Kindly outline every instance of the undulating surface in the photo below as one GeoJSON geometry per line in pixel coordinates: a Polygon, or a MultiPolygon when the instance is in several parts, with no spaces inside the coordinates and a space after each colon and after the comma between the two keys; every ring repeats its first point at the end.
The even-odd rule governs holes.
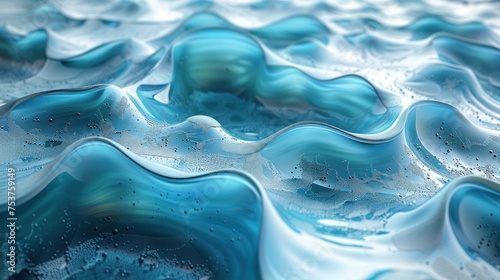
{"type": "Polygon", "coordinates": [[[210,1],[158,1],[18,0],[0,2],[0,170],[2,245],[1,279],[434,279],[500,279],[500,11],[498,1],[210,1]]]}

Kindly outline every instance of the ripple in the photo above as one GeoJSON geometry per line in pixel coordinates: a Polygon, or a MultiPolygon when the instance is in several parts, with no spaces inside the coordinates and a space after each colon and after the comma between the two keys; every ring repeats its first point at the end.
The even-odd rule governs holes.
{"type": "MultiPolygon", "coordinates": [[[[498,2],[492,1],[417,1],[403,4],[393,1],[332,3],[327,1],[113,1],[109,2],[52,0],[33,3],[23,0],[5,4],[0,13],[0,142],[0,170],[16,169],[16,273],[0,277],[53,279],[60,278],[307,279],[383,279],[394,278],[499,279],[498,235],[500,126],[498,2]]],[[[7,176],[0,176],[0,190],[9,187],[7,176]]],[[[3,214],[7,217],[7,200],[1,200],[3,214]]]]}

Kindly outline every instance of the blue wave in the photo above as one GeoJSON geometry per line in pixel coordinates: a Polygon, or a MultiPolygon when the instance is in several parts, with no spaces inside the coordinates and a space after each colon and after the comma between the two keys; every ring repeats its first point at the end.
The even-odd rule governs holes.
{"type": "Polygon", "coordinates": [[[47,37],[45,32],[41,31],[36,31],[24,37],[17,37],[11,36],[3,27],[0,31],[0,35],[1,51],[0,56],[4,58],[23,61],[32,61],[40,59],[46,59],[44,47],[47,41],[47,37]]]}
{"type": "Polygon", "coordinates": [[[0,80],[3,84],[4,92],[2,99],[4,102],[25,96],[27,92],[48,90],[60,87],[80,87],[103,83],[113,83],[119,86],[127,86],[132,85],[144,79],[162,60],[165,54],[165,49],[161,48],[150,54],[143,51],[141,45],[131,40],[126,40],[108,43],[79,55],[66,58],[51,58],[46,56],[46,48],[48,37],[47,31],[39,30],[24,37],[15,39],[11,38],[9,34],[4,33],[3,45],[0,49],[0,57],[4,57],[15,64],[31,64],[36,63],[42,66],[33,71],[17,73],[13,78],[8,67],[1,71],[9,73],[0,80]],[[24,84],[25,79],[31,79],[30,86],[24,88],[19,85],[24,84]],[[65,73],[61,77],[53,76],[53,73],[65,73]]]}
{"type": "MultiPolygon", "coordinates": [[[[269,117],[265,116],[262,121],[256,121],[255,116],[273,114],[288,123],[281,124],[282,127],[298,121],[311,120],[322,121],[353,132],[373,133],[385,130],[392,122],[399,108],[387,108],[372,85],[360,76],[346,76],[327,81],[319,81],[309,77],[294,68],[265,65],[262,51],[256,43],[239,33],[222,30],[208,30],[189,34],[173,47],[173,81],[170,87],[169,98],[173,104],[183,104],[183,111],[189,114],[201,114],[214,117],[215,113],[220,111],[220,106],[225,107],[225,114],[234,114],[234,120],[243,121],[253,114],[253,123],[269,123],[269,117]],[[216,92],[230,93],[243,97],[239,100],[229,95],[217,95],[216,92]],[[280,113],[272,107],[289,108],[291,112],[280,113]],[[294,115],[299,115],[299,119],[285,120],[285,115],[294,115]],[[238,116],[243,110],[247,111],[248,117],[238,116]],[[248,112],[248,108],[255,108],[256,112],[248,112]],[[301,116],[308,116],[308,119],[300,119],[301,116]]],[[[227,125],[224,119],[219,119],[223,126],[227,125]]],[[[250,123],[242,125],[248,127],[250,123]]]]}
{"type": "Polygon", "coordinates": [[[117,265],[132,274],[142,273],[146,277],[157,277],[165,275],[198,279],[207,275],[216,279],[245,277],[258,278],[257,246],[261,220],[261,209],[259,198],[248,179],[232,173],[221,173],[186,179],[177,179],[161,176],[137,166],[121,152],[102,142],[88,142],[71,151],[47,175],[48,184],[35,186],[30,192],[30,202],[18,207],[19,217],[28,227],[29,231],[20,231],[17,237],[28,250],[17,257],[46,266],[33,269],[40,278],[52,278],[58,274],[64,277],[91,277],[95,270],[114,270],[115,277],[119,277],[120,270],[115,270],[117,265]],[[76,274],[72,272],[60,273],[51,266],[55,259],[65,262],[69,270],[82,270],[76,274]],[[56,244],[65,244],[75,248],[69,251],[62,251],[56,244]],[[62,202],[54,206],[54,201],[62,202]],[[160,269],[150,270],[152,266],[160,269]],[[152,226],[152,220],[158,225],[152,226]]]}
{"type": "MultiPolygon", "coordinates": [[[[438,16],[426,16],[428,15],[415,19],[415,20],[403,26],[394,28],[396,30],[407,32],[411,35],[411,40],[423,40],[438,34],[442,34],[453,35],[474,40],[490,40],[495,38],[495,34],[491,32],[487,26],[480,22],[453,23],[438,16]]],[[[369,28],[380,31],[384,31],[391,28],[390,26],[386,25],[375,19],[370,19],[355,19],[338,21],[339,24],[346,27],[354,27],[360,24],[369,28]]]]}
{"type": "MultiPolygon", "coordinates": [[[[393,274],[410,276],[421,275],[446,277],[476,273],[480,267],[492,276],[499,274],[492,267],[498,264],[498,234],[495,230],[500,184],[477,177],[463,177],[447,185],[433,198],[420,206],[386,217],[385,233],[365,233],[363,244],[352,246],[340,245],[336,238],[350,237],[349,232],[333,231],[319,239],[292,231],[268,198],[262,187],[249,176],[237,171],[221,171],[190,178],[173,170],[155,165],[106,140],[90,139],[73,146],[53,163],[50,170],[30,189],[30,197],[17,210],[29,230],[18,232],[29,250],[21,252],[18,257],[40,264],[34,267],[22,265],[19,276],[28,275],[28,270],[42,278],[65,277],[89,277],[97,271],[116,277],[141,274],[145,277],[159,277],[163,275],[187,278],[209,277],[219,279],[242,277],[278,277],[285,266],[285,275],[302,277],[305,273],[321,278],[330,273],[353,273],[361,264],[352,260],[368,253],[386,262],[371,262],[371,268],[357,274],[367,278],[393,274]],[[414,262],[415,254],[420,254],[433,269],[428,271],[425,264],[409,269],[400,269],[414,262]],[[445,259],[449,256],[467,254],[468,264],[462,269],[443,269],[442,265],[452,266],[463,261],[463,257],[445,259]],[[296,256],[317,261],[316,270],[300,270],[301,259],[296,256]],[[285,249],[289,252],[274,263],[269,258],[285,249]],[[492,266],[487,267],[471,262],[478,256],[492,266]],[[378,251],[379,246],[398,248],[397,252],[378,251]],[[343,265],[346,272],[340,272],[330,264],[343,265]],[[448,240],[442,248],[436,249],[442,239],[448,240]],[[436,232],[438,237],[428,237],[427,232],[436,232]],[[480,201],[484,207],[478,208],[473,206],[480,201]],[[64,244],[65,249],[58,248],[55,244],[64,244]],[[340,260],[336,254],[344,254],[340,260]]],[[[356,222],[356,218],[346,218],[344,223],[356,222]]]]}
{"type": "MultiPolygon", "coordinates": [[[[410,279],[500,278],[499,234],[500,182],[500,120],[498,3],[490,1],[460,3],[451,1],[399,3],[395,1],[350,3],[246,1],[121,1],[105,3],[58,0],[45,2],[18,1],[5,3],[0,11],[0,140],[0,173],[0,189],[6,194],[15,176],[15,212],[9,213],[7,198],[0,200],[0,215],[16,217],[16,231],[2,231],[5,241],[15,232],[16,263],[2,262],[0,279],[113,279],[130,278],[167,279],[410,279]]],[[[12,251],[9,242],[2,242],[2,254],[12,251]]]]}
{"type": "MultiPolygon", "coordinates": [[[[156,114],[157,121],[153,121],[142,115],[143,108],[122,90],[113,86],[98,86],[78,91],[61,91],[42,93],[6,107],[0,122],[3,130],[9,132],[10,142],[18,141],[15,149],[29,158],[31,173],[38,169],[43,160],[28,157],[34,149],[44,158],[53,157],[77,140],[88,137],[101,136],[117,142],[137,153],[179,158],[188,156],[218,163],[216,168],[226,168],[235,167],[234,162],[247,161],[257,153],[261,158],[252,158],[259,170],[247,169],[251,174],[268,183],[270,189],[287,192],[308,199],[297,204],[308,208],[310,213],[324,210],[308,204],[321,203],[335,209],[347,202],[359,209],[372,207],[373,203],[383,203],[378,210],[393,211],[436,191],[435,185],[465,175],[482,175],[492,179],[500,176],[500,170],[496,164],[496,151],[500,150],[498,134],[485,135],[481,129],[471,124],[455,108],[439,103],[418,103],[404,111],[389,130],[375,137],[346,131],[321,123],[306,122],[298,125],[289,126],[265,139],[252,141],[243,141],[231,135],[233,131],[206,116],[191,116],[184,122],[173,124],[161,114],[156,114]],[[405,193],[408,199],[400,200],[400,193],[405,193]],[[426,190],[422,193],[417,190],[424,185],[426,190]],[[232,160],[219,162],[223,157],[232,160]],[[430,172],[422,171],[423,167],[428,168],[430,172]]],[[[175,167],[190,172],[198,163],[186,161],[175,167]]]]}
{"type": "Polygon", "coordinates": [[[440,57],[444,60],[449,62],[467,67],[473,71],[480,78],[486,79],[495,85],[499,85],[495,78],[498,74],[500,70],[499,66],[500,58],[499,54],[500,50],[494,47],[471,43],[450,38],[442,37],[444,38],[436,38],[433,43],[440,57]]]}
{"type": "Polygon", "coordinates": [[[313,38],[327,44],[328,35],[331,33],[325,25],[313,17],[304,15],[300,16],[295,16],[283,19],[263,27],[252,29],[245,29],[230,23],[215,13],[197,13],[185,21],[173,32],[163,37],[156,39],[154,43],[170,43],[183,33],[195,30],[209,28],[224,28],[247,32],[254,35],[263,40],[270,46],[277,47],[282,47],[299,40],[306,38],[313,38]]]}

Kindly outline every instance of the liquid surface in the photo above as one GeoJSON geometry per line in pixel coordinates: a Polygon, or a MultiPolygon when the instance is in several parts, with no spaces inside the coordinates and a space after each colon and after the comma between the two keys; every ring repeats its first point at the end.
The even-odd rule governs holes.
{"type": "Polygon", "coordinates": [[[0,190],[8,194],[9,181],[15,181],[15,215],[9,215],[7,195],[0,202],[3,229],[16,217],[15,272],[9,271],[10,231],[2,231],[1,251],[7,261],[0,263],[0,279],[471,279],[500,279],[500,4],[496,1],[223,1],[17,1],[4,3],[0,15],[0,190]]]}

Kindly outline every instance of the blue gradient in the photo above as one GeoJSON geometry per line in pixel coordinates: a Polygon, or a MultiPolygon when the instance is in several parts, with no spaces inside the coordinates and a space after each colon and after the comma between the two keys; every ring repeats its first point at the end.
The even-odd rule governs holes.
{"type": "Polygon", "coordinates": [[[0,175],[2,233],[0,279],[472,279],[500,279],[500,41],[498,25],[500,10],[496,1],[379,2],[265,1],[49,1],[6,2],[0,11],[0,142],[0,175]],[[10,217],[16,217],[14,273],[8,260],[10,217]],[[15,215],[8,213],[9,169],[15,173],[15,215]]]}

